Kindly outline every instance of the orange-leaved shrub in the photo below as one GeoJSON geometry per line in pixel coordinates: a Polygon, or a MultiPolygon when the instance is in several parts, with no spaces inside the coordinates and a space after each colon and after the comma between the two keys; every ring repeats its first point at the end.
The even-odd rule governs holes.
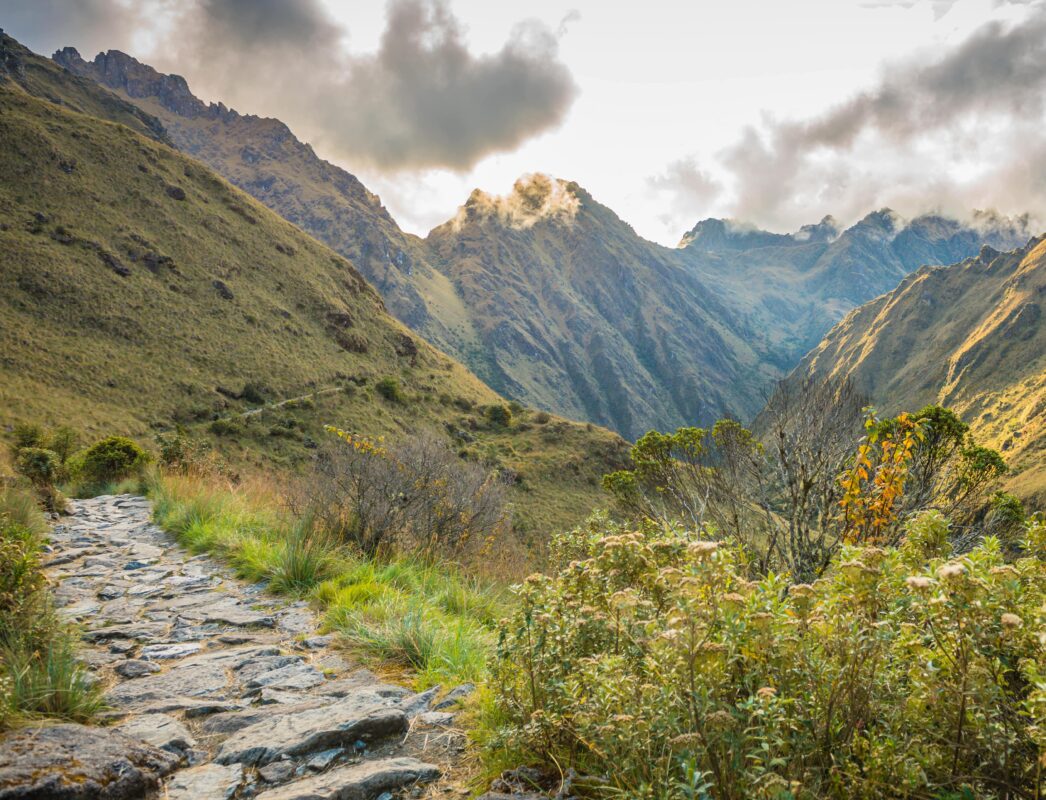
{"type": "Polygon", "coordinates": [[[751,799],[756,798],[1032,798],[1041,796],[1046,750],[1046,523],[1030,521],[1016,558],[1008,562],[997,539],[988,536],[962,555],[952,554],[947,519],[930,510],[911,519],[899,546],[842,545],[819,580],[798,585],[773,572],[753,582],[741,548],[675,527],[651,524],[625,529],[602,517],[553,541],[550,574],[530,577],[520,589],[518,609],[502,625],[492,681],[501,723],[495,743],[557,770],[575,769],[574,790],[601,797],[751,799]]]}

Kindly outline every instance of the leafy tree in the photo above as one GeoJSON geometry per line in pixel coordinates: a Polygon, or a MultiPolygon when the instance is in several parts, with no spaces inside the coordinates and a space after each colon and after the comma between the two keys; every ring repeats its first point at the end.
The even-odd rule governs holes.
{"type": "Polygon", "coordinates": [[[997,452],[980,446],[970,437],[967,426],[950,410],[930,405],[917,413],[882,419],[865,410],[866,401],[848,381],[829,381],[779,386],[756,422],[759,437],[733,420],[721,420],[710,430],[683,427],[672,433],[648,432],[632,447],[633,468],[605,475],[603,485],[630,518],[655,520],[666,526],[679,523],[698,533],[707,527],[741,545],[755,574],[786,569],[796,581],[810,580],[821,574],[842,542],[893,543],[902,534],[904,522],[919,510],[936,509],[952,516],[954,536],[959,539],[974,529],[968,524],[991,483],[1006,470],[997,452]]]}

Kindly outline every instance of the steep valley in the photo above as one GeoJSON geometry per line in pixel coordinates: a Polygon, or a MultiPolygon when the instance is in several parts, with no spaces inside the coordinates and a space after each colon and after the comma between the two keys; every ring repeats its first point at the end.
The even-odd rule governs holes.
{"type": "MultiPolygon", "coordinates": [[[[625,442],[609,431],[520,409],[509,426],[488,422],[483,408],[506,402],[470,371],[417,336],[387,313],[383,300],[351,264],[191,158],[127,126],[128,106],[106,90],[77,78],[4,35],[0,104],[0,242],[4,255],[0,281],[0,326],[4,341],[0,373],[0,424],[31,420],[52,424],[72,423],[91,434],[116,431],[143,438],[178,425],[215,442],[231,461],[260,469],[291,468],[307,460],[329,423],[367,436],[401,436],[424,429],[448,440],[466,457],[498,465],[513,482],[520,530],[538,532],[577,521],[603,499],[598,478],[625,457],[625,442]],[[80,108],[115,109],[116,123],[80,112],[80,108]],[[266,408],[271,403],[302,396],[293,406],[266,408]]],[[[149,130],[156,130],[155,119],[131,115],[149,130]]]]}
{"type": "Polygon", "coordinates": [[[708,423],[726,414],[748,420],[757,413],[772,382],[788,372],[848,310],[893,288],[905,275],[924,264],[946,264],[974,255],[983,243],[1005,251],[1028,241],[1027,222],[977,214],[969,224],[929,214],[906,222],[888,209],[872,213],[844,231],[831,217],[791,234],[775,234],[716,219],[699,222],[674,249],[649,242],[577,184],[540,175],[523,177],[504,198],[475,191],[454,218],[422,239],[403,232],[377,198],[352,174],[319,158],[280,121],[241,114],[219,103],[203,104],[178,75],[165,75],[116,50],[85,60],[71,47],[55,53],[54,60],[79,76],[95,80],[159,120],[175,146],[203,162],[267,206],[348,258],[379,291],[395,317],[458,359],[499,393],[527,404],[609,427],[632,439],[651,429],[708,423]]]}

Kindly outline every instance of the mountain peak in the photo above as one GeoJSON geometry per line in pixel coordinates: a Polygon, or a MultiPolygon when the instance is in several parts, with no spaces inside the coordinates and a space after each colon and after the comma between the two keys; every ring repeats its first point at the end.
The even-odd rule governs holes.
{"type": "Polygon", "coordinates": [[[837,221],[831,215],[827,215],[818,223],[805,225],[793,234],[779,234],[760,229],[753,225],[730,219],[709,218],[698,223],[684,235],[678,246],[706,252],[730,252],[770,246],[787,246],[831,241],[839,235],[840,231],[837,221]]]}
{"type": "Polygon", "coordinates": [[[502,196],[492,195],[478,188],[473,191],[464,205],[460,207],[456,216],[448,223],[458,230],[466,224],[491,219],[504,226],[519,230],[528,229],[541,220],[573,221],[580,207],[581,189],[577,184],[540,173],[534,173],[523,176],[516,181],[510,193],[502,196]]]}
{"type": "Polygon", "coordinates": [[[51,59],[74,74],[94,80],[112,89],[125,92],[132,99],[154,98],[166,109],[186,118],[207,117],[237,117],[238,113],[220,104],[207,104],[194,95],[184,77],[176,74],[165,74],[119,50],[110,50],[96,55],[92,62],[85,61],[75,47],[65,47],[55,52],[51,59]]]}

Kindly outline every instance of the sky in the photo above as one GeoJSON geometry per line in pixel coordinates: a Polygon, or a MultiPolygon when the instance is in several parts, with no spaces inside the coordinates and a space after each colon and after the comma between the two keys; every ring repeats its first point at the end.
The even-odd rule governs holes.
{"type": "Polygon", "coordinates": [[[380,197],[403,228],[421,234],[452,217],[474,188],[501,195],[523,174],[540,172],[577,182],[648,238],[672,246],[698,221],[712,215],[785,232],[830,214],[845,224],[886,205],[909,217],[932,210],[962,217],[980,208],[1046,221],[1046,0],[645,0],[641,3],[591,0],[164,0],[0,0],[0,26],[41,54],[72,44],[87,58],[106,49],[121,49],[163,71],[183,74],[196,95],[248,113],[278,117],[322,156],[355,174],[380,197]]]}

